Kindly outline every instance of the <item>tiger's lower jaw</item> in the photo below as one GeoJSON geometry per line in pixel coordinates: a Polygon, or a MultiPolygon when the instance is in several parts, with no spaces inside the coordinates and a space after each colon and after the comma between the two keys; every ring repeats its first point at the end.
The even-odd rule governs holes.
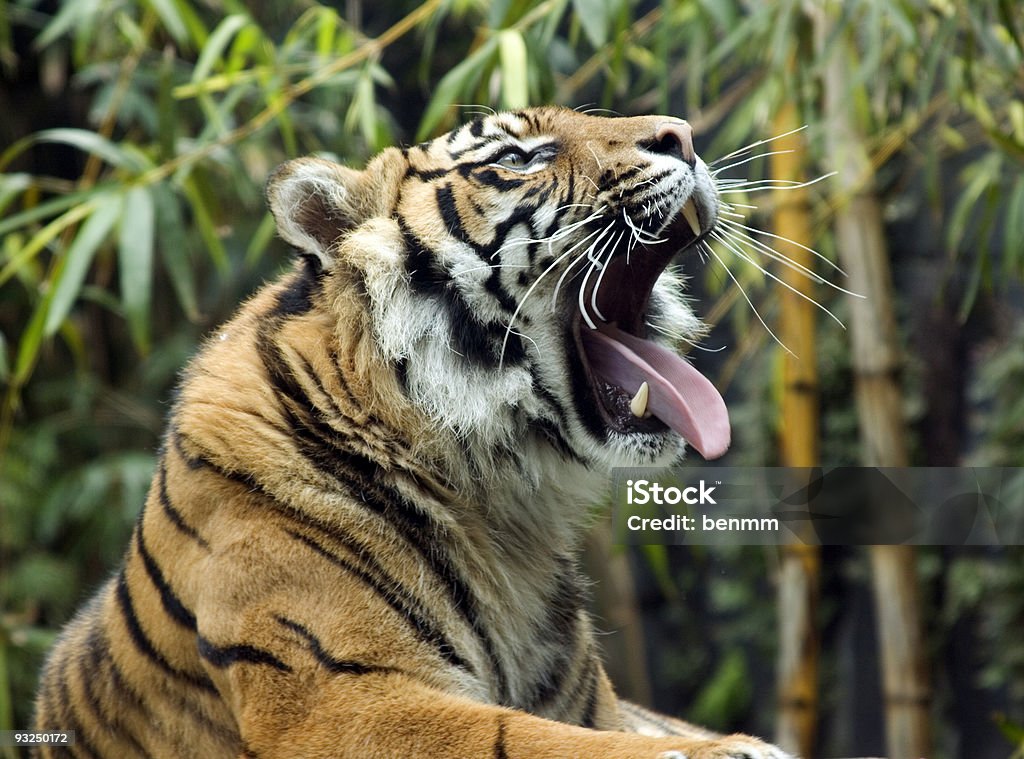
{"type": "Polygon", "coordinates": [[[688,447],[685,440],[666,428],[662,433],[632,433],[610,432],[605,447],[610,468],[635,466],[668,467],[679,463],[685,458],[688,447]]]}

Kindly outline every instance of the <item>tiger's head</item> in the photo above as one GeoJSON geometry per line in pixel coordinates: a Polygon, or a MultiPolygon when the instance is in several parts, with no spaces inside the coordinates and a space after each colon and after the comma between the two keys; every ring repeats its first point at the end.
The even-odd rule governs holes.
{"type": "Polygon", "coordinates": [[[627,465],[669,464],[681,455],[686,441],[707,459],[721,455],[729,445],[729,424],[724,402],[710,382],[675,352],[674,344],[698,337],[702,327],[684,299],[680,278],[667,269],[674,256],[701,241],[716,224],[719,204],[713,180],[693,147],[688,123],[664,116],[604,118],[561,108],[547,107],[481,117],[432,141],[404,149],[388,148],[360,172],[317,158],[297,159],[279,168],[268,185],[268,198],[281,236],[300,250],[330,287],[359,287],[377,348],[409,402],[483,457],[532,446],[593,469],[627,465]]]}

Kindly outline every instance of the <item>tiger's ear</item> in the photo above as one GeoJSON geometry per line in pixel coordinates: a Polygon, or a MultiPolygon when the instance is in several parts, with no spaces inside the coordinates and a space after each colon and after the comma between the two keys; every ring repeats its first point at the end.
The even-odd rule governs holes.
{"type": "Polygon", "coordinates": [[[289,161],[278,168],[268,180],[267,199],[281,237],[302,251],[317,256],[324,268],[331,265],[335,243],[348,232],[369,219],[382,215],[390,215],[396,201],[400,182],[404,172],[401,151],[389,148],[371,162],[364,171],[357,171],[323,159],[308,157],[289,161]]]}

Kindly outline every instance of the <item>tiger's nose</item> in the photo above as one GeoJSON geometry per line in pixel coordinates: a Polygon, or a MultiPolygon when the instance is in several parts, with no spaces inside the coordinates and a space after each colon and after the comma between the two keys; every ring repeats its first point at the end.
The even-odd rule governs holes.
{"type": "Polygon", "coordinates": [[[651,147],[656,152],[675,156],[693,168],[696,163],[696,156],[692,139],[692,127],[687,121],[677,121],[675,122],[664,122],[658,126],[655,135],[655,144],[651,147]]]}

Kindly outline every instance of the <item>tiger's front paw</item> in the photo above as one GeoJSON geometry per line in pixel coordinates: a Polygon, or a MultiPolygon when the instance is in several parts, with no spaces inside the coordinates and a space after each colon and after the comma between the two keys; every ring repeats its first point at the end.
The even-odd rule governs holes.
{"type": "Polygon", "coordinates": [[[659,755],[658,759],[796,759],[789,754],[774,746],[749,736],[737,734],[717,739],[695,743],[688,751],[667,751],[659,755]]]}

